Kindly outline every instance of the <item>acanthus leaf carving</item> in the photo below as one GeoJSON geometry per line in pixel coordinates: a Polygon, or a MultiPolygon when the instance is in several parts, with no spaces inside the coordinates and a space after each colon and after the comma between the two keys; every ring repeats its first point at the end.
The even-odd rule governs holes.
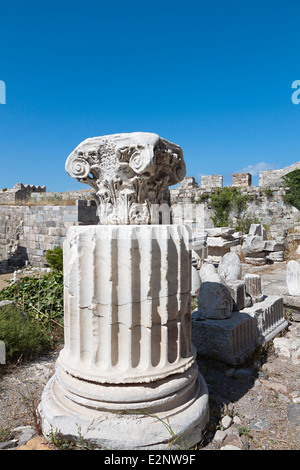
{"type": "Polygon", "coordinates": [[[163,139],[156,134],[148,133],[132,133],[130,134],[115,134],[107,136],[91,138],[84,141],[70,154],[66,162],[66,170],[69,175],[81,182],[89,185],[95,189],[94,195],[98,208],[98,213],[100,224],[151,224],[151,204],[161,204],[164,194],[168,187],[177,183],[184,178],[186,170],[181,148],[177,145],[163,139]]]}

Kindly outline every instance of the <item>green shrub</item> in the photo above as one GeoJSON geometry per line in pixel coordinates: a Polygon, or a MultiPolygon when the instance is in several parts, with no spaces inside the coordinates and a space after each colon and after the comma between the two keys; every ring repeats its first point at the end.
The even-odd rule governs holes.
{"type": "Polygon", "coordinates": [[[11,304],[1,308],[0,315],[0,339],[5,342],[6,348],[6,356],[7,362],[11,362],[20,359],[20,357],[24,360],[33,359],[43,352],[50,348],[51,342],[50,336],[46,334],[39,322],[21,314],[21,309],[12,304],[11,304]]]}
{"type": "Polygon", "coordinates": [[[216,227],[228,226],[228,222],[229,214],[231,209],[232,201],[232,197],[231,188],[224,187],[223,189],[218,188],[212,191],[211,198],[210,196],[211,205],[214,211],[214,215],[212,219],[216,227]]]}
{"type": "Polygon", "coordinates": [[[63,325],[63,272],[55,270],[44,275],[38,275],[26,277],[15,283],[10,282],[8,287],[0,291],[0,300],[13,300],[16,305],[23,309],[30,318],[40,321],[44,328],[53,328],[54,325],[63,325]]]}
{"type": "Polygon", "coordinates": [[[52,250],[47,250],[46,255],[46,260],[50,267],[54,270],[62,271],[63,269],[63,251],[61,247],[57,246],[52,250]]]}
{"type": "Polygon", "coordinates": [[[289,173],[283,177],[285,183],[287,187],[287,189],[286,193],[283,198],[285,203],[289,204],[295,207],[299,210],[300,210],[300,170],[298,169],[289,173]]]}

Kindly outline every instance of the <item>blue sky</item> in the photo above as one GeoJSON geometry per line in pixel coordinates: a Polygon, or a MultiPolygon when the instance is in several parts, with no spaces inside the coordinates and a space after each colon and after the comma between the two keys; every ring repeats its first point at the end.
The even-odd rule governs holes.
{"type": "Polygon", "coordinates": [[[225,184],[231,185],[231,173],[248,169],[252,171],[284,167],[300,160],[300,105],[292,104],[292,82],[300,79],[300,0],[260,0],[172,1],[100,0],[0,1],[0,79],[6,84],[6,104],[0,104],[0,188],[11,188],[17,183],[46,185],[49,192],[89,188],[74,180],[66,173],[64,167],[66,158],[81,141],[89,137],[115,133],[141,131],[154,132],[182,147],[187,167],[187,175],[199,178],[201,174],[223,174],[225,184]]]}

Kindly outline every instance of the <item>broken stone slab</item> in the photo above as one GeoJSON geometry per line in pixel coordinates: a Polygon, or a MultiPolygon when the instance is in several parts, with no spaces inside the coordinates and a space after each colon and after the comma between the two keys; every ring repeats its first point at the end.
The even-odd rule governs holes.
{"type": "Polygon", "coordinates": [[[241,279],[242,273],[242,264],[240,259],[237,253],[235,252],[229,252],[224,255],[220,261],[218,268],[218,272],[221,277],[227,281],[230,280],[237,280],[241,279]]]}
{"type": "Polygon", "coordinates": [[[246,255],[250,255],[254,253],[260,253],[265,251],[265,241],[263,237],[262,236],[252,235],[248,235],[244,238],[242,246],[242,250],[246,255]]]}
{"type": "Polygon", "coordinates": [[[218,227],[214,228],[206,228],[205,231],[207,233],[208,237],[221,237],[226,239],[227,238],[231,238],[235,232],[235,229],[227,227],[218,227]]]}
{"type": "Polygon", "coordinates": [[[233,311],[238,311],[242,310],[246,307],[251,305],[251,299],[248,299],[246,291],[246,287],[245,282],[246,281],[238,279],[236,280],[227,280],[226,282],[231,294],[233,301],[233,311]]]}
{"type": "Polygon", "coordinates": [[[229,252],[240,244],[239,240],[237,239],[228,240],[220,237],[208,237],[207,240],[207,255],[208,257],[212,257],[219,262],[221,257],[225,255],[225,254],[229,252]]]}
{"type": "Polygon", "coordinates": [[[275,262],[280,262],[284,261],[284,251],[273,251],[275,252],[271,252],[266,255],[266,259],[275,262]]]}
{"type": "Polygon", "coordinates": [[[273,252],[280,252],[284,250],[284,243],[276,240],[269,240],[265,241],[265,246],[264,250],[266,251],[273,252]]]}
{"type": "Polygon", "coordinates": [[[300,295],[300,263],[294,260],[290,260],[287,265],[286,282],[289,294],[292,295],[296,295],[296,296],[300,295]]]}
{"type": "Polygon", "coordinates": [[[262,224],[251,224],[250,227],[249,231],[249,235],[258,236],[262,237],[265,241],[267,239],[267,235],[266,230],[262,224]]]}
{"type": "Polygon", "coordinates": [[[214,356],[226,363],[234,365],[238,364],[246,359],[250,353],[254,351],[257,346],[259,339],[259,333],[256,322],[251,314],[240,312],[232,312],[230,319],[221,320],[207,319],[199,320],[197,315],[192,314],[192,341],[196,348],[198,354],[206,356],[214,356]]]}
{"type": "Polygon", "coordinates": [[[200,355],[209,356],[213,355],[222,361],[234,365],[244,361],[255,349],[258,345],[262,345],[274,338],[279,333],[286,328],[288,324],[283,315],[283,308],[282,297],[276,296],[268,296],[264,301],[237,312],[233,311],[230,318],[222,320],[206,319],[201,319],[197,313],[193,311],[192,318],[192,341],[200,355]]]}
{"type": "Polygon", "coordinates": [[[245,257],[245,262],[248,264],[260,266],[265,265],[267,262],[267,258],[265,257],[254,257],[250,256],[252,257],[245,257]]]}
{"type": "Polygon", "coordinates": [[[234,239],[232,240],[228,240],[221,237],[207,237],[207,243],[208,247],[215,247],[230,248],[239,244],[239,240],[234,239]]]}
{"type": "Polygon", "coordinates": [[[284,316],[283,305],[283,297],[275,295],[271,295],[265,297],[263,301],[256,303],[252,306],[244,309],[243,312],[251,315],[256,320],[259,333],[260,337],[260,344],[264,344],[269,341],[273,339],[275,336],[286,328],[288,324],[284,316]]]}

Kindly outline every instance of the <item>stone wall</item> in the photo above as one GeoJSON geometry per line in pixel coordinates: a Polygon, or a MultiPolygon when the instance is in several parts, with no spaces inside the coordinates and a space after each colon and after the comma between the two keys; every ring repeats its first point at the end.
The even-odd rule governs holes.
{"type": "Polygon", "coordinates": [[[212,189],[210,188],[222,187],[223,185],[223,176],[221,175],[205,175],[201,176],[201,188],[207,190],[212,189]]]}
{"type": "Polygon", "coordinates": [[[297,169],[300,169],[300,161],[296,163],[286,167],[282,169],[275,170],[261,171],[259,177],[259,186],[264,187],[272,186],[276,186],[279,187],[283,185],[283,182],[282,177],[287,174],[297,169]]]}
{"type": "Polygon", "coordinates": [[[232,175],[232,186],[235,187],[248,187],[252,185],[252,175],[249,173],[237,173],[232,175]]]}
{"type": "Polygon", "coordinates": [[[0,204],[13,204],[24,201],[29,198],[33,194],[46,194],[46,186],[36,186],[27,184],[23,185],[22,183],[18,183],[11,189],[4,188],[0,190],[0,204]]]}
{"type": "MultiPolygon", "coordinates": [[[[276,186],[266,188],[250,186],[241,187],[241,193],[249,195],[249,201],[247,204],[247,209],[244,215],[258,222],[268,226],[271,231],[279,233],[283,236],[287,233],[288,229],[300,222],[300,212],[294,207],[284,203],[283,197],[286,192],[284,188],[276,186]]],[[[172,189],[170,199],[172,207],[173,219],[173,223],[183,223],[196,224],[198,229],[209,228],[214,226],[211,217],[215,214],[209,203],[209,199],[212,189],[207,190],[197,187],[187,189],[179,188],[172,189]]],[[[230,219],[233,227],[235,222],[234,215],[232,212],[230,219]]]]}
{"type": "Polygon", "coordinates": [[[53,206],[0,206],[0,267],[4,270],[18,266],[23,266],[27,260],[32,266],[44,266],[46,261],[45,254],[48,249],[52,249],[56,246],[62,246],[64,240],[69,227],[73,225],[81,225],[98,224],[98,219],[96,213],[96,206],[94,201],[90,201],[78,200],[76,205],[53,206]]]}

